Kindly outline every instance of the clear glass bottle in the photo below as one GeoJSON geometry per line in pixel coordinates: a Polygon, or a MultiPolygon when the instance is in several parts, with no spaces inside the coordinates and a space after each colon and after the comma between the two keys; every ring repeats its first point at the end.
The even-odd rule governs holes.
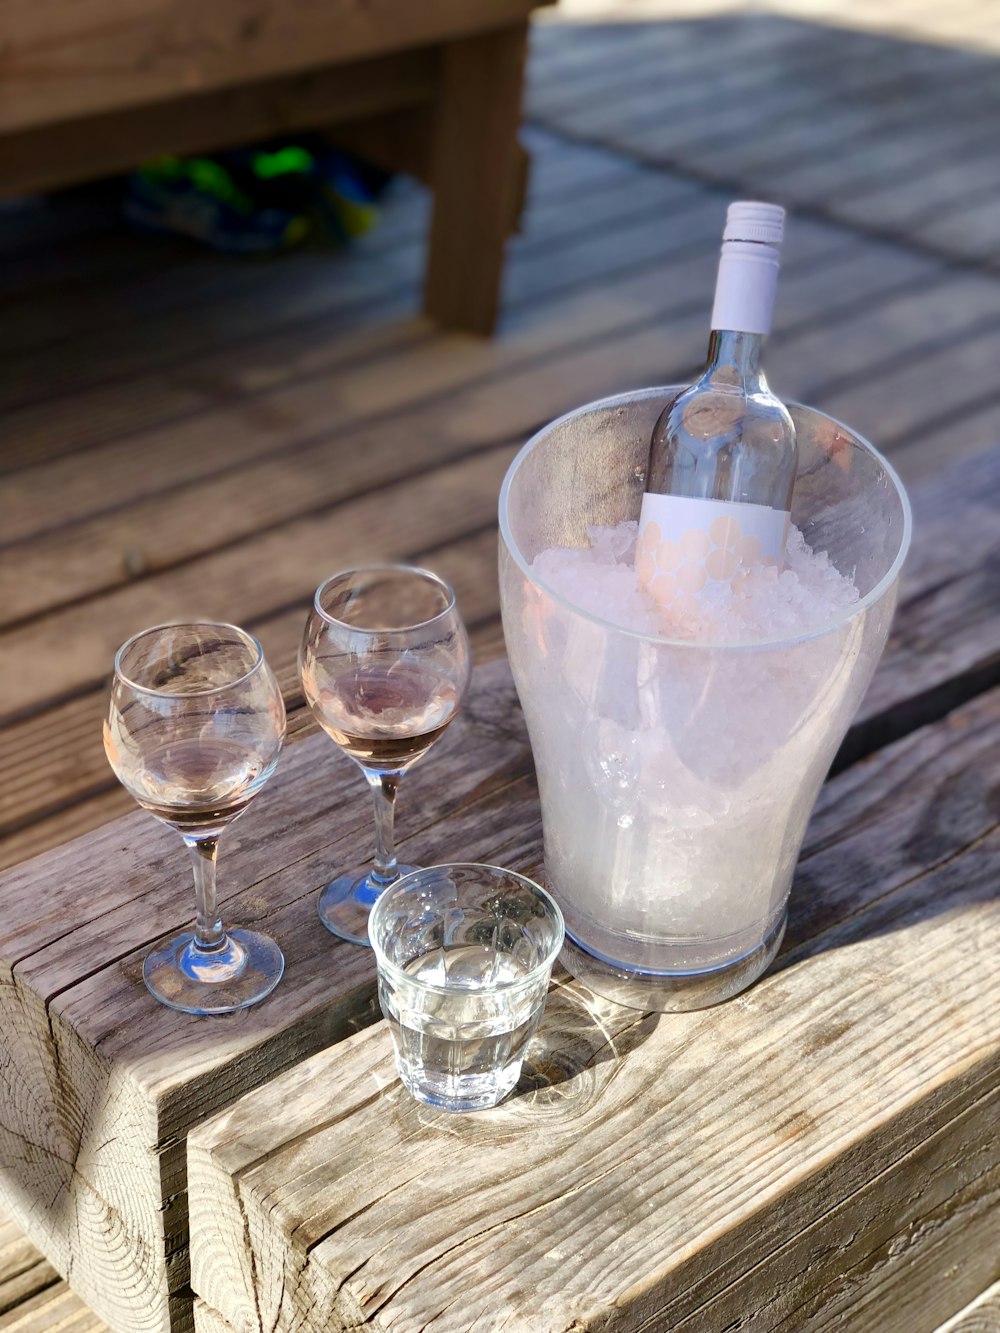
{"type": "Polygon", "coordinates": [[[759,562],[782,565],[797,459],[794,424],[785,406],[771,393],[760,364],[762,346],[770,329],[785,211],[776,205],[748,201],[730,204],[719,266],[707,363],[701,377],[667,404],[653,430],[640,523],[637,568],[640,580],[666,609],[692,610],[690,601],[715,582],[730,582],[743,570],[759,562]]]}

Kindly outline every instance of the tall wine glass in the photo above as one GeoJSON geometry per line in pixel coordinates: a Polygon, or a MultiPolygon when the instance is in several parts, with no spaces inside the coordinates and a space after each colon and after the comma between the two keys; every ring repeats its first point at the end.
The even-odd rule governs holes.
{"type": "Polygon", "coordinates": [[[276,943],[267,936],[245,929],[224,930],[217,908],[216,863],[218,840],[225,827],[243,812],[275,769],[286,727],[282,694],[255,638],[233,625],[214,623],[160,625],[131,637],[116,654],[110,709],[104,728],[105,751],[116,776],[142,807],[179,832],[191,854],[196,898],[196,926],[152,950],[144,962],[143,975],[147,987],[161,1003],[190,1014],[229,1013],[259,1001],[273,989],[282,975],[285,959],[276,943]]]}
{"type": "Polygon", "coordinates": [[[471,673],[471,649],[451,588],[431,572],[403,564],[353,569],[334,575],[317,589],[300,650],[299,667],[305,697],[322,728],[363,769],[374,797],[376,846],[371,868],[342,874],[323,889],[319,906],[320,919],[332,933],[356,944],[369,945],[367,926],[369,911],[381,892],[413,867],[397,865],[394,847],[394,804],[401,776],[440,737],[457,712],[471,673]]]}

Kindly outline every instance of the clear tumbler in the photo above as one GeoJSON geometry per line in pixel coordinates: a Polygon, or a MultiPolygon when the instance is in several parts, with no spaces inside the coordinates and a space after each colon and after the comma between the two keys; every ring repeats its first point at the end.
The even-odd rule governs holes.
{"type": "Polygon", "coordinates": [[[495,1105],[513,1089],[520,1075],[525,1049],[542,1016],[553,963],[564,940],[561,910],[544,890],[523,876],[497,866],[469,863],[432,866],[403,877],[379,896],[369,917],[369,931],[377,962],[380,1005],[391,1029],[399,1073],[405,1086],[416,1098],[449,1110],[473,1110],[495,1105]]]}

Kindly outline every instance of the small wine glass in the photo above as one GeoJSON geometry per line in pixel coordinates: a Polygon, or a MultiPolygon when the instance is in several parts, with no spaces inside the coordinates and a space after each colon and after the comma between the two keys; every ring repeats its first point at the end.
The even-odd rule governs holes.
{"type": "Polygon", "coordinates": [[[383,565],[338,572],[317,589],[299,653],[299,669],[305,698],[322,728],[362,769],[373,791],[376,835],[375,859],[369,869],[342,874],[323,889],[318,910],[325,927],[344,940],[370,947],[367,929],[369,911],[381,892],[414,867],[398,865],[394,849],[394,805],[400,778],[443,733],[457,712],[471,675],[471,648],[450,587],[432,572],[405,565],[383,565]]]}
{"type": "Polygon", "coordinates": [[[270,937],[245,929],[224,930],[217,910],[216,867],[218,840],[225,827],[242,813],[276,767],[285,731],[285,710],[280,690],[256,638],[234,626],[217,622],[161,625],[136,634],[117,651],[109,715],[104,727],[105,752],[117,778],[142,807],[179,832],[191,854],[196,897],[196,927],[158,946],[145,958],[143,974],[147,987],[162,1004],[190,1014],[219,1014],[241,1009],[264,998],[280,980],[285,963],[280,949],[270,937]]]}

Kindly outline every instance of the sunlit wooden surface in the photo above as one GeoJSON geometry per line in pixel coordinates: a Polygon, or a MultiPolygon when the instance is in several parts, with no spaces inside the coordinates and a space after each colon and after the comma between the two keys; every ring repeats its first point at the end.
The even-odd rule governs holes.
{"type": "MultiPolygon", "coordinates": [[[[926,671],[945,639],[961,645],[942,676],[922,678],[907,707],[888,707],[865,747],[882,746],[997,684],[998,636],[987,598],[997,541],[984,526],[955,527],[940,470],[969,459],[960,503],[995,504],[996,469],[984,464],[978,497],[975,461],[1000,439],[1000,170],[994,144],[1000,98],[998,17],[987,2],[932,6],[920,0],[830,6],[808,0],[769,4],[571,4],[536,28],[526,109],[535,169],[522,233],[510,242],[501,332],[492,343],[441,333],[416,315],[427,225],[425,195],[402,180],[387,195],[382,225],[345,255],[301,251],[270,263],[243,263],[121,230],[112,193],[97,191],[0,209],[4,319],[0,327],[0,620],[0,706],[5,724],[0,859],[9,867],[133,808],[107,768],[98,737],[114,647],[142,625],[194,613],[237,620],[259,633],[285,684],[294,735],[308,734],[292,664],[311,588],[337,565],[373,556],[422,560],[455,581],[481,660],[502,652],[494,569],[496,489],[513,451],[532,429],[564,409],[605,392],[684,378],[702,356],[721,220],[730,197],[759,194],[785,202],[791,214],[769,369],[777,391],[822,407],[869,434],[925,499],[929,523],[955,533],[942,577],[915,546],[907,670],[926,671]]],[[[75,1300],[16,1245],[18,1269],[0,1328],[43,1329],[30,1300],[75,1300]]],[[[80,1310],[73,1331],[100,1327],[80,1310]]]]}

